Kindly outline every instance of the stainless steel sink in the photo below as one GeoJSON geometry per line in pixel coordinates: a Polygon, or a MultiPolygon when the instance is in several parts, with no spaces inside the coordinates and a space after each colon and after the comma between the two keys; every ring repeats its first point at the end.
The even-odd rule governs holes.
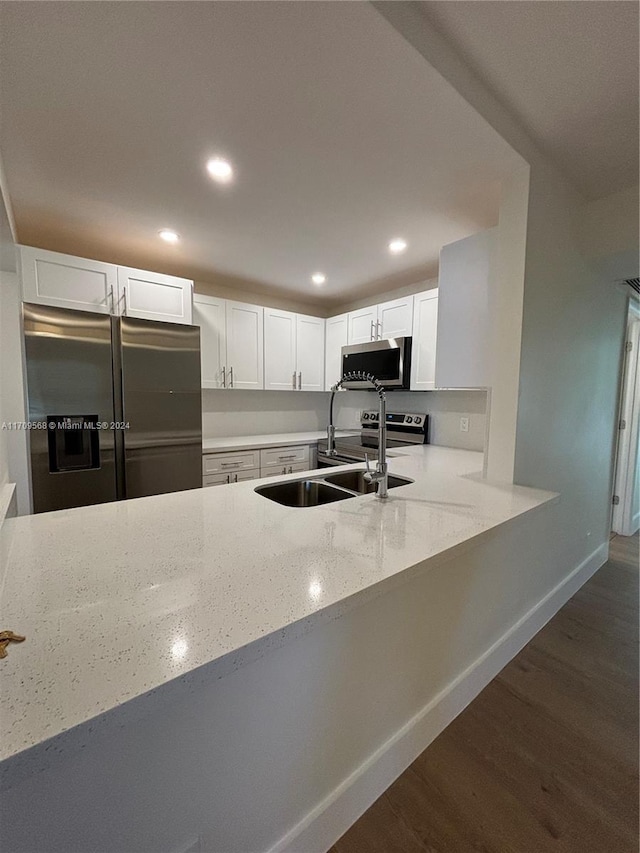
{"type": "MultiPolygon", "coordinates": [[[[324,480],[328,483],[362,494],[368,494],[376,491],[376,487],[374,483],[369,483],[364,479],[365,471],[361,470],[350,470],[324,476],[324,480]]],[[[394,488],[412,483],[413,480],[398,476],[389,474],[388,477],[388,489],[394,488]]]]}
{"type": "Polygon", "coordinates": [[[356,495],[329,485],[321,480],[299,480],[283,482],[256,487],[255,491],[268,499],[289,507],[306,507],[322,505],[351,498],[356,495]]]}

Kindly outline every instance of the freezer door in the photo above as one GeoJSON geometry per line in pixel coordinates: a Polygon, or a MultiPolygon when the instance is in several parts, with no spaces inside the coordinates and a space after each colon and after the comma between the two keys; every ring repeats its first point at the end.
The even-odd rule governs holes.
{"type": "Polygon", "coordinates": [[[23,303],[28,408],[30,451],[34,512],[42,512],[116,500],[116,474],[114,452],[114,434],[110,427],[114,419],[110,318],[101,314],[23,303]]]}
{"type": "Polygon", "coordinates": [[[125,428],[118,433],[124,448],[124,497],[132,498],[202,487],[202,434],[200,360],[200,332],[199,327],[121,317],[119,323],[119,357],[113,361],[121,375],[122,391],[122,420],[125,428]]]}

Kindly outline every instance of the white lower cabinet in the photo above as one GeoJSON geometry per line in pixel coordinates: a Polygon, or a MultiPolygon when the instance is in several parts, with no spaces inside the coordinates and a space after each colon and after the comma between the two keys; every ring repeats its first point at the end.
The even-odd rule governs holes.
{"type": "Polygon", "coordinates": [[[310,454],[308,445],[301,445],[299,446],[281,447],[264,449],[260,451],[260,465],[261,469],[267,468],[273,466],[281,467],[284,465],[288,466],[294,464],[309,464],[310,454]]]}
{"type": "Polygon", "coordinates": [[[250,469],[250,470],[230,472],[223,474],[222,473],[203,476],[203,487],[219,485],[223,485],[250,480],[257,479],[261,476],[259,469],[250,469]]]}
{"type": "Polygon", "coordinates": [[[241,450],[243,451],[205,454],[203,457],[203,476],[214,474],[225,474],[229,472],[247,471],[260,468],[260,450],[241,450]]]}
{"type": "Polygon", "coordinates": [[[278,476],[312,470],[315,465],[315,446],[303,445],[260,449],[244,449],[240,451],[230,451],[203,454],[203,487],[222,485],[265,477],[278,476]]]}

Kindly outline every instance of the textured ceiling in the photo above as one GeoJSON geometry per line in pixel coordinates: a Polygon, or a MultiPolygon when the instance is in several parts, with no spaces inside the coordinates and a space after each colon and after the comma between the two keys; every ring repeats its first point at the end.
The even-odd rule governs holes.
{"type": "Polygon", "coordinates": [[[217,2],[213,3],[66,3],[17,2],[0,4],[0,143],[20,242],[215,281],[329,304],[434,274],[440,246],[496,223],[501,178],[520,162],[513,151],[368,3],[217,2]],[[207,178],[203,164],[212,153],[230,157],[238,176],[232,185],[221,189],[207,178]],[[183,236],[179,247],[168,247],[156,237],[160,227],[173,227],[183,236]],[[392,258],[385,247],[397,235],[409,242],[407,253],[392,258]],[[318,269],[328,275],[325,287],[316,289],[308,279],[318,269]]]}
{"type": "Polygon", "coordinates": [[[456,2],[423,2],[418,5],[430,23],[443,34],[476,74],[489,87],[540,146],[566,174],[587,199],[599,198],[638,183],[639,43],[639,3],[614,0],[566,0],[506,2],[502,0],[460,0],[456,2]]]}

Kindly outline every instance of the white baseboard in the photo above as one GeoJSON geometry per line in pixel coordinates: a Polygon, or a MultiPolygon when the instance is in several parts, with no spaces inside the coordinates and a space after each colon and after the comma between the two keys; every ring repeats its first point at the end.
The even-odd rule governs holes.
{"type": "Polygon", "coordinates": [[[609,542],[605,542],[598,548],[509,629],[485,652],[416,714],[274,845],[267,853],[325,853],[421,753],[455,718],[608,559],[609,542]]]}

